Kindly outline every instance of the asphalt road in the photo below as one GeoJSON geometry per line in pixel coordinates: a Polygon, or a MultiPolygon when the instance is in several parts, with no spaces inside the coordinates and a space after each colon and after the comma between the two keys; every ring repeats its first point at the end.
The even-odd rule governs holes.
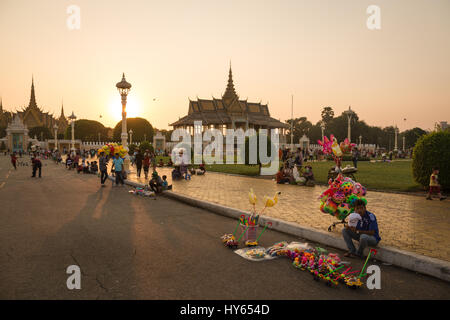
{"type": "MultiPolygon", "coordinates": [[[[109,180],[106,188],[100,188],[98,176],[78,174],[49,162],[44,162],[43,178],[31,178],[31,167],[19,167],[17,171],[12,170],[8,158],[0,155],[0,299],[296,299],[450,299],[450,284],[440,280],[376,262],[381,267],[381,290],[369,290],[364,286],[359,290],[351,290],[342,285],[333,289],[312,280],[311,275],[293,267],[287,257],[261,262],[248,261],[221,245],[220,236],[233,231],[237,221],[161,197],[156,200],[130,195],[127,188],[112,187],[109,180]],[[66,268],[71,265],[78,265],[81,269],[81,290],[68,290],[66,268]]],[[[267,247],[278,241],[303,241],[295,237],[268,230],[260,240],[260,244],[267,247]]],[[[360,268],[363,261],[351,259],[354,268],[360,268]]]]}

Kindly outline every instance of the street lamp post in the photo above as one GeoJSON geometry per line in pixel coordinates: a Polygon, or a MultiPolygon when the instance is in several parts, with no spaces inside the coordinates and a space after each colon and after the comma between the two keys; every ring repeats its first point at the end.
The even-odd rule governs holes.
{"type": "Polygon", "coordinates": [[[127,96],[131,88],[131,84],[126,81],[124,73],[121,81],[116,84],[116,86],[121,96],[122,108],[122,127],[121,140],[123,148],[127,151],[126,154],[124,164],[124,168],[128,173],[129,171],[129,161],[130,163],[128,152],[128,147],[127,140],[128,136],[127,131],[126,114],[126,110],[127,96]]]}
{"type": "Polygon", "coordinates": [[[57,133],[58,127],[56,123],[53,128],[54,128],[55,136],[55,152],[58,148],[57,143],[57,133]]]}
{"type": "Polygon", "coordinates": [[[394,130],[395,132],[394,150],[394,151],[398,151],[398,140],[397,142],[398,138],[397,140],[398,136],[398,127],[396,126],[394,130]]]}
{"type": "Polygon", "coordinates": [[[322,139],[323,142],[324,140],[324,136],[325,124],[322,120],[320,127],[321,127],[322,139]]]}
{"type": "Polygon", "coordinates": [[[352,112],[350,105],[349,108],[349,109],[344,112],[347,116],[348,120],[348,137],[347,137],[349,141],[350,143],[351,141],[351,121],[352,117],[354,114],[353,110],[352,112]]]}
{"type": "Polygon", "coordinates": [[[362,140],[362,135],[360,135],[359,138],[359,145],[361,148],[362,140]]]}
{"type": "Polygon", "coordinates": [[[129,130],[130,140],[130,146],[132,143],[132,137],[133,133],[132,129],[129,130]]]}
{"type": "Polygon", "coordinates": [[[74,151],[75,149],[75,143],[74,132],[74,128],[76,117],[74,114],[74,112],[72,112],[72,113],[68,118],[70,121],[71,119],[71,130],[72,128],[71,135],[71,151],[74,151]]]}
{"type": "Polygon", "coordinates": [[[405,151],[405,137],[404,135],[402,139],[403,141],[403,151],[405,151]]]}

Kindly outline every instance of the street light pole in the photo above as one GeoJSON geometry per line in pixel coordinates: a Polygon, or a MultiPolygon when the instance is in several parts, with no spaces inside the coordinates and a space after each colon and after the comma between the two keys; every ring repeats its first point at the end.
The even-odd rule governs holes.
{"type": "Polygon", "coordinates": [[[354,113],[351,109],[350,105],[348,110],[344,112],[347,116],[348,120],[348,137],[347,137],[350,143],[351,141],[351,120],[354,113]]]}
{"type": "Polygon", "coordinates": [[[322,139],[323,142],[324,140],[324,136],[325,124],[322,120],[320,127],[321,127],[322,139]]]}
{"type": "Polygon", "coordinates": [[[133,132],[131,128],[129,132],[130,136],[130,146],[132,143],[132,138],[133,132]]]}
{"type": "Polygon", "coordinates": [[[57,132],[58,128],[57,124],[54,125],[55,139],[55,152],[58,148],[57,143],[57,132]]]}
{"type": "Polygon", "coordinates": [[[68,117],[71,122],[71,130],[72,128],[71,135],[71,151],[74,151],[75,149],[75,143],[74,132],[74,128],[76,117],[74,114],[74,112],[72,112],[72,115],[68,117]]]}
{"type": "Polygon", "coordinates": [[[121,140],[123,148],[127,151],[126,154],[124,162],[124,168],[128,173],[129,171],[129,161],[130,163],[128,152],[128,145],[127,140],[128,136],[127,131],[126,114],[126,110],[127,96],[131,88],[131,84],[126,81],[124,73],[121,81],[116,84],[116,86],[121,96],[122,108],[122,127],[121,140]]]}
{"type": "Polygon", "coordinates": [[[397,136],[398,138],[398,128],[396,125],[394,130],[395,132],[394,150],[394,151],[398,151],[397,136]]]}

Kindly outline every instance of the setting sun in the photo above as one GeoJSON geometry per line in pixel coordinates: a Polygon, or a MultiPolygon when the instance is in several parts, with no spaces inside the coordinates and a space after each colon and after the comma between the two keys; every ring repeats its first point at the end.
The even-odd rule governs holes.
{"type": "MultiPolygon", "coordinates": [[[[137,117],[142,114],[142,112],[139,100],[137,99],[135,95],[129,95],[127,98],[126,113],[127,111],[127,118],[137,117]]],[[[120,97],[118,98],[115,96],[111,97],[109,105],[108,112],[112,119],[119,121],[122,119],[122,109],[120,97]]]]}

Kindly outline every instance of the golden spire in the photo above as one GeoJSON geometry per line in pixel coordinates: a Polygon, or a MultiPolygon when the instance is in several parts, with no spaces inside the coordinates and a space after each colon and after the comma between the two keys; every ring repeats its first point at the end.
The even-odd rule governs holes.
{"type": "Polygon", "coordinates": [[[230,65],[229,72],[228,81],[226,90],[223,96],[223,99],[232,101],[233,99],[238,97],[235,91],[232,75],[231,61],[230,60],[230,65]]]}
{"type": "Polygon", "coordinates": [[[32,74],[32,82],[31,91],[30,100],[28,108],[37,108],[37,104],[35,98],[34,81],[34,77],[32,74]]]}

